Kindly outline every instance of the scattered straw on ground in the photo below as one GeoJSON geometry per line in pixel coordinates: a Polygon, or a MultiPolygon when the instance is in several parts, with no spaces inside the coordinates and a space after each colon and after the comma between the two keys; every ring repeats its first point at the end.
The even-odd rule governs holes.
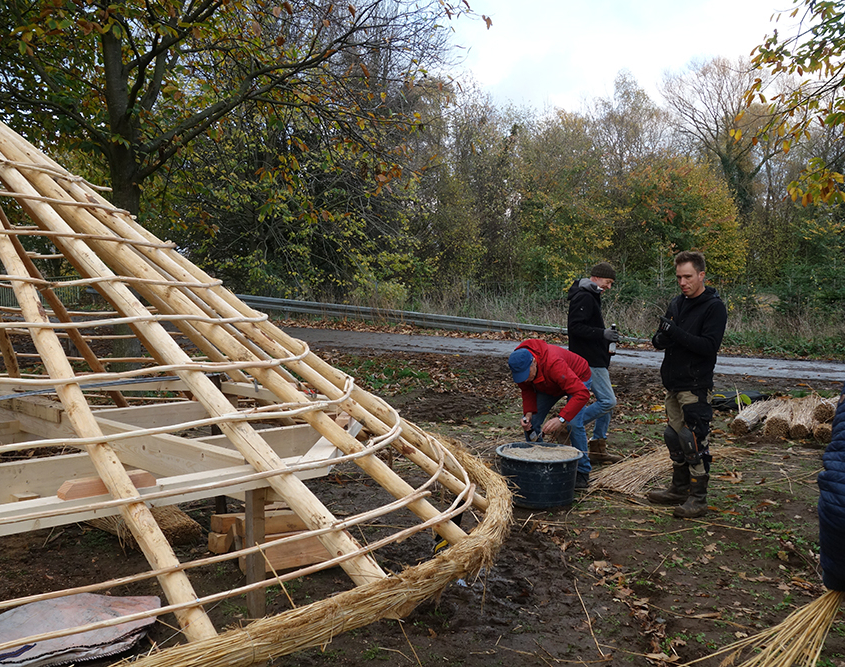
{"type": "MultiPolygon", "coordinates": [[[[591,475],[590,489],[604,489],[630,495],[643,496],[645,488],[650,482],[658,478],[667,477],[671,473],[672,463],[667,450],[663,448],[659,448],[645,455],[605,467],[591,475]]],[[[720,447],[714,454],[720,459],[738,458],[747,455],[747,451],[741,448],[733,447],[720,447]]]]}

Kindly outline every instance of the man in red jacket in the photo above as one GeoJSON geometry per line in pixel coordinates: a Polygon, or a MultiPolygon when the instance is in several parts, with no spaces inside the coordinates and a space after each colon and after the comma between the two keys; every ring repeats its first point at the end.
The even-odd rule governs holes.
{"type": "Polygon", "coordinates": [[[527,438],[532,431],[539,434],[538,440],[556,435],[562,431],[570,433],[572,445],[584,453],[579,460],[575,488],[580,489],[588,487],[591,467],[587,451],[586,433],[583,424],[579,426],[570,424],[572,420],[588,402],[590,394],[591,373],[588,363],[581,357],[559,346],[551,345],[540,339],[529,339],[520,344],[509,357],[509,365],[513,378],[522,391],[523,413],[522,426],[527,438]],[[552,407],[565,395],[567,400],[557,415],[545,420],[552,407]]]}

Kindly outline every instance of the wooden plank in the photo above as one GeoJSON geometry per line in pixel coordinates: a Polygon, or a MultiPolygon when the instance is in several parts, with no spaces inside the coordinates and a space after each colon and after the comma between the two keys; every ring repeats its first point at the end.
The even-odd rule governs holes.
{"type": "MultiPolygon", "coordinates": [[[[265,575],[275,569],[277,572],[305,566],[330,560],[331,556],[323,545],[317,538],[312,536],[295,542],[285,543],[268,547],[263,553],[268,557],[265,561],[265,575]]],[[[267,535],[267,541],[270,541],[293,535],[298,533],[267,535]]],[[[239,557],[239,567],[245,573],[246,557],[239,557]]]]}
{"type": "MultiPolygon", "coordinates": [[[[265,428],[258,430],[261,436],[278,456],[284,457],[301,456],[308,452],[320,438],[320,434],[308,424],[298,424],[294,425],[265,428]]],[[[200,442],[230,449],[236,449],[234,445],[225,434],[217,435],[202,436],[194,439],[200,442]]]]}
{"type": "Polygon", "coordinates": [[[96,475],[96,470],[87,453],[74,453],[57,456],[36,458],[0,463],[0,489],[2,489],[1,502],[9,502],[19,494],[33,494],[45,497],[56,495],[59,484],[64,480],[77,479],[96,475]]]}
{"type": "Polygon", "coordinates": [[[207,410],[200,404],[195,401],[179,401],[165,404],[148,405],[125,408],[110,408],[96,411],[94,416],[98,419],[107,419],[114,422],[118,422],[138,428],[152,428],[175,425],[185,422],[206,418],[209,416],[207,410]]]}
{"type": "MultiPolygon", "coordinates": [[[[287,509],[265,510],[265,532],[270,533],[282,533],[306,530],[308,526],[292,510],[287,509]]],[[[241,537],[245,537],[244,522],[244,513],[232,513],[220,515],[213,515],[210,520],[211,530],[221,533],[226,532],[234,527],[235,533],[241,537]]]]}
{"type": "MultiPolygon", "coordinates": [[[[62,500],[68,500],[91,497],[105,494],[109,491],[102,479],[98,477],[85,478],[65,481],[59,488],[55,496],[62,500]]],[[[154,486],[156,482],[155,477],[147,471],[141,470],[132,470],[127,472],[129,478],[137,489],[154,486]]]]}
{"type": "Polygon", "coordinates": [[[16,398],[0,401],[0,407],[8,409],[15,413],[33,416],[51,423],[57,424],[61,422],[64,409],[60,403],[42,396],[28,396],[23,398],[16,398]]]}
{"type": "MultiPolygon", "coordinates": [[[[162,381],[152,379],[146,382],[124,383],[95,389],[102,391],[127,390],[128,391],[180,391],[187,388],[182,380],[176,380],[162,381]]],[[[4,395],[16,392],[24,392],[36,389],[41,389],[45,387],[39,387],[17,381],[12,378],[4,377],[0,379],[0,394],[4,395]]],[[[85,375],[78,375],[81,384],[85,384],[85,375]]],[[[85,392],[89,390],[82,387],[85,392]]],[[[107,409],[116,409],[114,408],[104,408],[107,409]]]]}

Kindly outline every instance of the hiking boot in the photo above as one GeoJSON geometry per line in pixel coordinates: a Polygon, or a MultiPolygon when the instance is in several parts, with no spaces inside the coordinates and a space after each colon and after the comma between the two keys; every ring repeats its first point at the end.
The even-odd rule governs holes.
{"type": "Polygon", "coordinates": [[[646,498],[653,504],[666,505],[679,505],[687,501],[690,491],[691,482],[689,466],[685,463],[679,464],[673,464],[673,474],[672,481],[669,487],[665,489],[659,489],[650,491],[646,494],[646,498]]]}
{"type": "Polygon", "coordinates": [[[674,509],[673,516],[677,518],[693,518],[701,516],[706,513],[708,508],[707,503],[707,490],[709,478],[708,474],[691,477],[689,494],[685,502],[674,509]]]}
{"type": "Polygon", "coordinates": [[[589,472],[576,472],[576,476],[574,488],[577,490],[585,490],[589,488],[589,472]]]}
{"type": "Polygon", "coordinates": [[[589,449],[589,457],[591,464],[608,464],[618,462],[622,460],[621,456],[614,454],[608,453],[606,447],[606,439],[592,439],[588,441],[589,449]]]}

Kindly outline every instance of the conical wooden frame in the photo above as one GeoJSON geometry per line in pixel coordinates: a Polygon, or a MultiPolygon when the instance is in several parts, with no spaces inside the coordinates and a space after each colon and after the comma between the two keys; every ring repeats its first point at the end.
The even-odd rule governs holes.
{"type": "MultiPolygon", "coordinates": [[[[387,616],[400,616],[453,580],[490,564],[510,525],[510,494],[503,480],[473,457],[404,420],[388,403],[358,387],[351,377],[328,364],[182,256],[173,244],[161,241],[100,195],[98,189],[60,166],[0,122],[0,261],[4,267],[0,291],[14,294],[13,304],[0,307],[0,349],[6,371],[0,378],[0,453],[65,446],[76,453],[34,457],[25,465],[0,463],[0,488],[9,491],[0,501],[0,536],[119,513],[149,563],[150,570],[133,579],[157,578],[167,602],[153,614],[175,613],[187,644],[143,659],[158,664],[182,664],[213,653],[221,665],[247,665],[324,642],[335,633],[387,616]],[[308,529],[284,542],[316,537],[331,557],[326,561],[200,600],[191,585],[189,571],[200,564],[268,550],[270,543],[181,564],[149,508],[220,495],[236,496],[263,489],[273,499],[285,502],[308,529]],[[253,623],[242,635],[227,633],[226,651],[203,605],[336,564],[344,569],[356,588],[315,605],[253,623]],[[396,499],[380,508],[338,519],[303,481],[350,460],[396,499]],[[434,561],[388,577],[374,555],[379,546],[431,528],[454,546],[434,561]],[[346,528],[403,508],[411,511],[419,522],[374,544],[361,545],[346,528]],[[38,236],[73,267],[79,278],[57,282],[43,276],[28,246],[38,236]],[[128,358],[101,358],[93,351],[98,340],[127,338],[117,332],[127,328],[147,353],[128,358]],[[69,311],[58,293],[69,288],[95,290],[111,310],[69,311]],[[389,446],[425,473],[426,481],[414,487],[376,454],[389,446]],[[469,536],[449,519],[473,505],[485,518],[469,536]],[[440,509],[429,499],[435,484],[451,493],[449,506],[440,509]],[[192,438],[184,434],[212,426],[219,436],[192,438]],[[125,394],[140,390],[148,392],[142,406],[125,394]],[[27,340],[26,353],[15,350],[18,339],[27,340]],[[40,362],[43,374],[31,371],[40,362]]],[[[109,589],[112,580],[76,589],[1,601],[0,610],[51,597],[109,589]]],[[[29,637],[0,645],[0,652],[44,637],[29,637]]]]}

